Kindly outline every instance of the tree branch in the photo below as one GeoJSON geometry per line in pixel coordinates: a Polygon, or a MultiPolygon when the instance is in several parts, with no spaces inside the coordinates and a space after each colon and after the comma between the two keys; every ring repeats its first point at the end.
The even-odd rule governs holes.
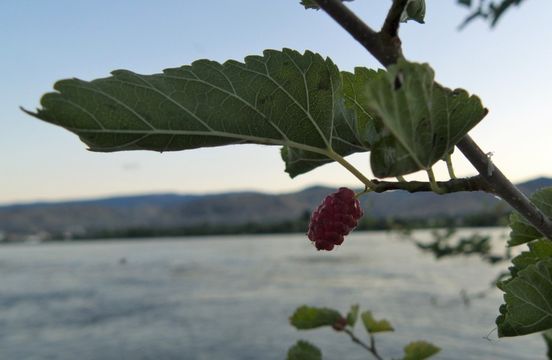
{"type": "MultiPolygon", "coordinates": [[[[386,33],[376,32],[365,23],[342,3],[340,0],[315,0],[321,8],[346,30],[356,40],[365,48],[381,63],[386,67],[395,63],[402,57],[402,53],[400,39],[396,36],[391,36],[386,33]]],[[[399,0],[394,2],[391,9],[397,4],[405,0],[399,0]]]]}
{"type": "Polygon", "coordinates": [[[506,177],[493,163],[488,155],[483,152],[470,136],[465,136],[457,145],[458,148],[479,172],[481,177],[491,188],[493,192],[504,200],[524,217],[537,229],[548,238],[552,240],[552,221],[548,218],[518,189],[509,181],[506,177]]]}
{"type": "MultiPolygon", "coordinates": [[[[459,149],[479,172],[481,177],[486,181],[492,191],[508,203],[531,223],[535,228],[552,241],[552,221],[549,219],[516,188],[490,160],[470,137],[466,135],[457,145],[459,149]]],[[[380,63],[386,67],[396,63],[398,59],[403,57],[400,39],[396,36],[389,36],[389,32],[393,33],[396,10],[403,1],[399,0],[394,1],[387,16],[390,25],[384,27],[388,34],[382,32],[376,33],[338,0],[315,0],[320,6],[325,11],[367,49],[380,63]]]]}
{"type": "Polygon", "coordinates": [[[392,5],[388,13],[384,23],[380,32],[387,35],[391,37],[398,37],[398,31],[400,23],[401,16],[409,0],[394,0],[392,5]]]}
{"type": "MultiPolygon", "coordinates": [[[[485,182],[481,175],[468,178],[452,179],[448,181],[438,181],[436,185],[441,189],[443,194],[465,191],[482,191],[490,193],[493,193],[493,190],[489,184],[485,182]]],[[[397,182],[372,180],[374,187],[370,189],[374,192],[379,193],[392,190],[403,190],[412,193],[433,191],[430,183],[428,182],[417,181],[397,182]]]]}

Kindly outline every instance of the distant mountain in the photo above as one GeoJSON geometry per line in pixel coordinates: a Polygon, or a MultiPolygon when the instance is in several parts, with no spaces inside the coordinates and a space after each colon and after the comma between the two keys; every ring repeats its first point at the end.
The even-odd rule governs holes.
{"type": "MultiPolygon", "coordinates": [[[[271,194],[256,192],[244,192],[198,195],[162,194],[114,197],[101,199],[20,204],[0,206],[0,233],[9,234],[34,234],[38,233],[61,234],[81,234],[93,231],[135,228],[173,228],[204,224],[219,224],[272,223],[296,219],[315,208],[325,196],[336,189],[319,186],[314,186],[295,193],[271,194]]],[[[399,218],[406,219],[442,216],[460,216],[472,213],[499,211],[505,212],[509,209],[506,204],[486,193],[457,193],[444,196],[431,193],[419,193],[411,194],[401,191],[393,191],[380,194],[370,194],[364,197],[362,203],[366,216],[376,219],[387,218],[399,218]]],[[[552,186],[552,179],[542,177],[519,184],[520,189],[526,193],[531,193],[541,187],[552,186]]]]}
{"type": "Polygon", "coordinates": [[[192,200],[202,195],[185,195],[170,193],[166,194],[153,194],[125,196],[120,196],[95,199],[83,199],[66,201],[52,202],[40,202],[24,203],[5,205],[0,205],[0,209],[6,209],[41,208],[55,207],[69,205],[95,205],[111,207],[120,207],[139,206],[145,203],[168,203],[178,201],[178,202],[192,200]]]}
{"type": "Polygon", "coordinates": [[[532,180],[526,181],[517,185],[523,192],[527,193],[531,193],[541,188],[548,187],[552,186],[551,185],[552,180],[551,178],[543,177],[539,177],[532,180]]]}

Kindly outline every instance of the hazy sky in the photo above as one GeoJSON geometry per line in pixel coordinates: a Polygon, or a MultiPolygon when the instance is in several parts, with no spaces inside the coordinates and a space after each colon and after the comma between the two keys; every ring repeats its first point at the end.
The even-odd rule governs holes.
{"type": "MultiPolygon", "coordinates": [[[[287,47],[302,51],[309,49],[330,57],[343,70],[351,70],[356,66],[378,67],[374,59],[323,12],[307,11],[300,7],[297,0],[264,1],[260,0],[213,1],[170,0],[148,1],[139,0],[95,1],[57,0],[0,0],[0,126],[0,203],[41,200],[51,200],[151,192],[188,192],[199,193],[249,189],[273,192],[292,191],[314,184],[361,186],[354,177],[337,165],[328,165],[292,180],[286,175],[277,147],[245,145],[160,154],[151,152],[92,153],[71,133],[23,114],[17,107],[36,108],[43,93],[50,91],[55,80],[72,77],[88,80],[107,76],[111,70],[122,68],[145,74],[160,72],[163,68],[180,66],[201,58],[223,61],[227,59],[241,60],[248,54],[259,54],[266,48],[279,49],[287,47]]],[[[550,21],[552,2],[548,0],[532,0],[508,13],[495,30],[489,30],[487,24],[476,22],[463,31],[457,31],[457,26],[466,14],[465,10],[455,5],[456,0],[428,0],[426,24],[408,23],[401,28],[405,54],[411,60],[430,63],[436,71],[438,81],[449,87],[462,87],[480,96],[491,112],[471,134],[484,150],[494,152],[493,160],[513,180],[518,181],[541,175],[552,176],[549,144],[552,137],[552,69],[552,28],[550,21]]],[[[372,26],[379,27],[390,0],[358,0],[349,5],[372,26]]],[[[472,175],[475,170],[457,153],[454,160],[459,175],[472,175]]],[[[351,161],[370,176],[368,153],[350,156],[351,161]]],[[[437,174],[444,178],[445,174],[440,166],[437,174]]]]}

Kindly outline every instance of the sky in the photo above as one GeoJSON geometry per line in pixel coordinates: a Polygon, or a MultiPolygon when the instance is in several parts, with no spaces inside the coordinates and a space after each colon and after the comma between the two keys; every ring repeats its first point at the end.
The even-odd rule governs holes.
{"type": "MultiPolygon", "coordinates": [[[[70,132],[27,116],[18,107],[35,110],[42,95],[51,90],[55,80],[74,77],[88,80],[107,76],[114,69],[127,69],[144,74],[158,73],[164,68],[180,66],[202,58],[223,62],[228,59],[242,60],[246,55],[259,54],[265,49],[291,48],[302,52],[308,49],[329,57],[343,70],[353,70],[355,66],[376,68],[380,65],[324,12],[302,9],[296,0],[263,1],[257,0],[215,0],[207,1],[158,0],[79,1],[71,0],[6,0],[0,2],[0,171],[0,204],[40,201],[50,201],[132,194],[172,192],[185,193],[205,193],[252,190],[275,193],[295,191],[314,184],[360,187],[358,180],[337,164],[330,164],[291,180],[286,173],[277,147],[242,145],[164,153],[146,152],[92,153],[70,132]]],[[[467,13],[452,0],[427,0],[426,25],[410,22],[401,26],[404,54],[410,61],[427,62],[435,69],[437,81],[449,87],[461,87],[479,96],[491,113],[470,133],[485,152],[492,152],[494,162],[513,181],[521,181],[538,176],[552,176],[548,147],[552,136],[552,69],[552,27],[548,19],[552,11],[552,2],[547,0],[529,1],[505,15],[495,30],[479,20],[460,32],[457,27],[467,13]]],[[[380,27],[390,2],[358,0],[347,4],[375,29],[380,27]]],[[[458,176],[473,176],[476,172],[457,150],[453,159],[458,176]]],[[[351,155],[348,160],[370,177],[369,154],[351,155]]],[[[437,178],[447,179],[445,167],[440,163],[436,167],[437,178]]],[[[424,179],[423,174],[414,174],[406,179],[424,179]]]]}

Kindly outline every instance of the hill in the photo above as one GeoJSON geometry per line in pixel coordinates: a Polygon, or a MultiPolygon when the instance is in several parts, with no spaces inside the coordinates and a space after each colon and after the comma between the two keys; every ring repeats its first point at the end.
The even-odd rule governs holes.
{"type": "MultiPolygon", "coordinates": [[[[0,206],[0,233],[18,237],[39,234],[43,237],[48,237],[50,233],[59,236],[78,236],[105,231],[117,231],[125,229],[169,229],[199,226],[233,226],[243,224],[272,224],[299,219],[312,211],[328,193],[335,191],[333,188],[314,186],[295,193],[272,194],[256,192],[239,192],[201,195],[179,194],[161,194],[113,197],[99,199],[41,203],[17,204],[0,206]]],[[[443,196],[432,193],[422,193],[410,194],[400,191],[393,191],[380,194],[370,194],[362,198],[362,204],[367,218],[375,220],[388,219],[425,219],[437,217],[460,217],[464,215],[497,212],[502,214],[509,211],[507,205],[491,195],[483,193],[460,193],[443,196]]],[[[520,189],[526,193],[531,193],[541,187],[552,186],[552,179],[542,177],[519,184],[520,189]]]]}

